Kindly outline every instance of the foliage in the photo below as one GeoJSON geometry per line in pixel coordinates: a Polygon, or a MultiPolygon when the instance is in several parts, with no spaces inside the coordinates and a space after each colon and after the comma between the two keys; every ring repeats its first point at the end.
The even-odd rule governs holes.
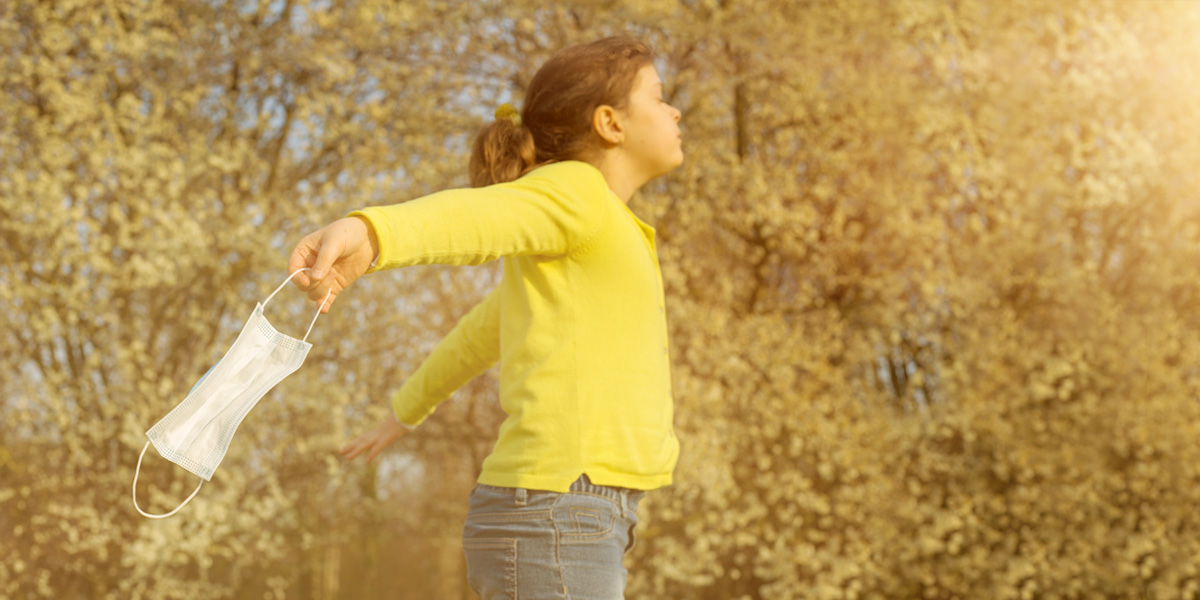
{"type": "MultiPolygon", "coordinates": [[[[497,104],[520,99],[538,64],[567,44],[628,30],[650,41],[684,124],[685,166],[643,190],[630,207],[658,229],[667,292],[681,457],[675,484],[647,496],[631,562],[630,598],[1196,598],[1200,593],[1200,474],[1197,317],[1200,222],[1197,127],[1200,7],[1187,2],[606,0],[552,6],[528,0],[493,2],[75,0],[0,5],[0,419],[0,598],[466,598],[459,535],[468,492],[501,418],[492,374],[479,378],[374,466],[338,462],[335,448],[385,415],[389,394],[496,280],[497,267],[408,269],[367,277],[314,327],[308,361],[249,414],[216,476],[178,517],[150,522],[133,512],[128,494],[143,434],[227,348],[251,310],[283,278],[287,252],[301,235],[364,204],[396,202],[465,182],[466,144],[497,104]]],[[[138,498],[162,512],[187,496],[195,479],[148,451],[138,498]]],[[[280,330],[299,333],[311,317],[309,304],[287,290],[267,313],[280,330]]]]}

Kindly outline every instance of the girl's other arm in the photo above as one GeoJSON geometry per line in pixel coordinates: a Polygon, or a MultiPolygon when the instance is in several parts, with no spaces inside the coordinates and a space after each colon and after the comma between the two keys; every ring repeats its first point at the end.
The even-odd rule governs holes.
{"type": "Polygon", "coordinates": [[[391,402],[396,419],[405,424],[418,425],[455,391],[485,371],[500,359],[499,327],[499,288],[496,289],[464,316],[393,396],[391,402]]]}
{"type": "Polygon", "coordinates": [[[369,451],[368,463],[381,451],[400,437],[418,425],[457,389],[486,370],[499,359],[499,293],[495,290],[458,322],[453,330],[438,344],[430,355],[392,398],[393,414],[387,416],[377,428],[360,436],[341,449],[339,453],[349,460],[369,451]]]}

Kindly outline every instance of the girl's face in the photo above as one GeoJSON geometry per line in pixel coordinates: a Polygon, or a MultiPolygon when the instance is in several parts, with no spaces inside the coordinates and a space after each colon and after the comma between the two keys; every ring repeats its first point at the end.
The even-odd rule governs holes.
{"type": "Polygon", "coordinates": [[[681,164],[683,159],[680,130],[678,126],[681,116],[680,111],[668,103],[663,96],[663,84],[653,65],[646,65],[637,73],[628,106],[624,111],[628,125],[623,146],[650,179],[666,174],[681,164]]]}

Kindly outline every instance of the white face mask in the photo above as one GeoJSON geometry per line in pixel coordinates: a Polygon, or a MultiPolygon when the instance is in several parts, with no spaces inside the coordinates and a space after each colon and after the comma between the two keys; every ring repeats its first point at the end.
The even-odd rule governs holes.
{"type": "Polygon", "coordinates": [[[196,384],[182,402],[145,433],[149,439],[140,454],[133,484],[133,501],[139,513],[149,518],[164,518],[173,515],[193,498],[205,481],[209,481],[225,455],[238,426],[263,395],[300,367],[312,345],[305,341],[329,296],[327,295],[301,341],[280,333],[268,322],[263,314],[266,305],[298,272],[310,270],[302,268],[293,273],[262,303],[258,304],[230,349],[196,384]],[[137,479],[144,454],[151,442],[162,456],[203,479],[192,494],[170,513],[155,515],[144,512],[137,503],[136,494],[137,479]]]}

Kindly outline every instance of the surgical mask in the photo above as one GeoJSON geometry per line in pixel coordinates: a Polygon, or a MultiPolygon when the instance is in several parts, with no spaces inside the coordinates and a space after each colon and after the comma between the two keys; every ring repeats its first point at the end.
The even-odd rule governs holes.
{"type": "Polygon", "coordinates": [[[144,446],[139,457],[133,485],[133,502],[139,513],[148,518],[164,518],[175,514],[196,495],[205,481],[209,481],[225,455],[236,430],[248,413],[269,390],[300,367],[312,345],[305,341],[328,298],[327,294],[303,338],[298,340],[280,333],[265,318],[264,311],[271,299],[299,273],[310,269],[302,268],[293,273],[263,302],[258,304],[230,349],[196,384],[182,402],[145,433],[149,440],[144,446]],[[151,442],[162,456],[201,478],[199,485],[185,501],[169,513],[158,515],[145,513],[137,503],[137,480],[144,455],[151,442]]]}

